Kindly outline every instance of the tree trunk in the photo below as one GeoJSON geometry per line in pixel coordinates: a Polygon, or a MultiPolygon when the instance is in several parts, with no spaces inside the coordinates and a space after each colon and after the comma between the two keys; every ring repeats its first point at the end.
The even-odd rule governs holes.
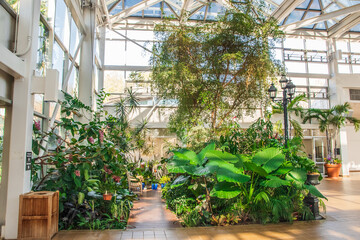
{"type": "Polygon", "coordinates": [[[328,128],[326,128],[326,133],[327,147],[327,151],[328,155],[327,158],[330,157],[331,157],[331,147],[332,149],[331,144],[331,140],[329,134],[328,128]]]}

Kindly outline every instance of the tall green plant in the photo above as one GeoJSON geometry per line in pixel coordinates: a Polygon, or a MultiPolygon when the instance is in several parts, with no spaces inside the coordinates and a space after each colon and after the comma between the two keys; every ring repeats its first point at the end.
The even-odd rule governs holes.
{"type": "Polygon", "coordinates": [[[271,47],[274,39],[283,36],[275,20],[261,15],[261,12],[253,13],[254,8],[249,1],[242,5],[244,12],[229,10],[215,22],[208,23],[202,22],[195,25],[189,25],[184,22],[177,24],[168,23],[157,26],[155,30],[158,41],[154,44],[154,53],[151,61],[153,73],[153,86],[161,97],[165,99],[177,99],[178,107],[176,111],[170,118],[170,127],[176,130],[179,135],[198,125],[208,126],[213,132],[223,126],[235,116],[241,116],[244,108],[249,112],[263,103],[267,96],[268,85],[267,80],[278,72],[278,66],[272,55],[271,47]]]}
{"type": "Polygon", "coordinates": [[[356,118],[348,116],[349,112],[351,108],[349,103],[345,101],[345,103],[341,105],[337,105],[329,109],[316,109],[312,108],[307,110],[303,119],[303,123],[310,122],[308,121],[315,120],[318,122],[320,131],[325,132],[326,136],[328,158],[333,164],[334,158],[331,143],[332,139],[335,138],[335,142],[334,146],[336,149],[336,138],[338,135],[340,128],[346,125],[347,122],[352,123],[357,132],[360,128],[360,120],[356,118]],[[331,128],[335,129],[332,133],[331,128]]]}
{"type": "MultiPolygon", "coordinates": [[[[298,117],[302,118],[304,115],[305,110],[302,106],[301,108],[301,103],[306,102],[307,100],[306,96],[307,95],[303,94],[297,96],[289,102],[289,103],[287,107],[288,113],[289,115],[290,129],[293,128],[295,137],[299,137],[302,138],[303,136],[303,132],[300,124],[297,120],[293,119],[291,115],[293,114],[298,117]]],[[[277,102],[272,105],[272,110],[273,114],[283,114],[283,107],[282,102],[277,102]]],[[[291,135],[291,130],[290,133],[291,135]]]]}

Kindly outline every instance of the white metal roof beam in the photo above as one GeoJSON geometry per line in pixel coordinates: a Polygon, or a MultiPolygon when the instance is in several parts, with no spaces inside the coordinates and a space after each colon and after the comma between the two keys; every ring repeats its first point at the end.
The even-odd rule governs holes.
{"type": "Polygon", "coordinates": [[[162,1],[163,0],[143,0],[143,1],[131,7],[124,10],[117,14],[112,16],[111,18],[111,22],[114,23],[125,18],[134,14],[145,9],[162,1]]]}
{"type": "Polygon", "coordinates": [[[110,23],[110,19],[109,12],[107,6],[105,2],[105,0],[100,0],[103,12],[105,13],[106,19],[106,23],[110,23]]]}
{"type": "Polygon", "coordinates": [[[287,16],[299,5],[306,0],[295,0],[293,1],[289,0],[285,0],[279,7],[279,8],[274,11],[272,15],[278,22],[280,22],[287,16]]]}
{"type": "Polygon", "coordinates": [[[171,0],[165,0],[166,3],[171,6],[181,11],[182,7],[179,5],[175,3],[171,0]]]}
{"type": "Polygon", "coordinates": [[[227,0],[216,0],[216,2],[217,2],[224,7],[228,9],[233,9],[235,8],[231,2],[227,0]]]}
{"type": "Polygon", "coordinates": [[[344,8],[339,10],[328,13],[322,14],[318,16],[310,18],[300,21],[282,26],[281,29],[286,32],[289,31],[299,28],[303,27],[317,23],[331,19],[344,15],[350,14],[353,13],[360,11],[360,4],[358,4],[353,6],[344,8]]]}
{"type": "Polygon", "coordinates": [[[341,20],[338,24],[335,25],[329,30],[328,35],[329,38],[334,38],[336,39],[340,37],[345,33],[355,26],[360,23],[360,13],[354,13],[341,20]]]}
{"type": "Polygon", "coordinates": [[[65,0],[65,2],[68,7],[75,22],[81,33],[85,35],[87,34],[85,24],[83,17],[82,11],[79,4],[79,1],[71,0],[65,0]]]}

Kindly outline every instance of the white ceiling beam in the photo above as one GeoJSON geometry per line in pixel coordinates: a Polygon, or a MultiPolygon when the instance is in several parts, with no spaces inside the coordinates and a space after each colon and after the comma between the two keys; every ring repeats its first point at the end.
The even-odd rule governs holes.
{"type": "Polygon", "coordinates": [[[217,2],[224,7],[228,9],[232,9],[235,8],[232,3],[228,0],[216,0],[216,2],[217,2]]]}
{"type": "Polygon", "coordinates": [[[106,24],[110,24],[111,23],[110,21],[110,17],[109,13],[105,0],[100,0],[103,12],[105,13],[106,19],[106,24]]]}
{"type": "Polygon", "coordinates": [[[328,37],[331,38],[335,38],[335,39],[339,38],[345,33],[355,26],[360,23],[360,13],[354,13],[341,20],[338,24],[334,25],[328,32],[328,37]]]}
{"type": "Polygon", "coordinates": [[[204,5],[205,6],[203,3],[199,2],[193,2],[193,3],[192,5],[188,7],[188,11],[191,12],[192,12],[197,9],[201,9],[204,5]]]}
{"type": "Polygon", "coordinates": [[[171,6],[179,10],[180,12],[182,8],[182,7],[171,0],[165,0],[166,3],[171,6]]]}
{"type": "Polygon", "coordinates": [[[277,7],[281,6],[275,2],[271,0],[264,0],[267,2],[277,7]]]}
{"type": "Polygon", "coordinates": [[[114,23],[120,20],[120,21],[127,17],[132,15],[149,7],[158,3],[162,1],[163,0],[143,0],[143,1],[133,6],[126,9],[111,17],[111,22],[114,23]]]}
{"type": "Polygon", "coordinates": [[[285,32],[286,32],[303,27],[307,26],[324,21],[335,18],[340,16],[354,13],[360,11],[360,4],[358,4],[353,6],[334,11],[329,13],[325,13],[315,17],[309,18],[304,20],[289,24],[281,26],[280,28],[285,32]]]}
{"type": "Polygon", "coordinates": [[[281,22],[286,17],[298,6],[306,0],[295,0],[293,1],[289,0],[285,0],[279,7],[279,8],[274,11],[272,15],[278,22],[281,22]]]}
{"type": "Polygon", "coordinates": [[[71,0],[65,0],[65,2],[69,9],[74,20],[74,21],[82,34],[85,35],[87,34],[82,12],[79,3],[79,1],[71,0]]]}

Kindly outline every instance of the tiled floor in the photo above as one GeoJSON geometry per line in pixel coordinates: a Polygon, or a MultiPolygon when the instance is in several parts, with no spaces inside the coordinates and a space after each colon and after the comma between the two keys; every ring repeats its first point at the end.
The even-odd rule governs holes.
{"type": "Polygon", "coordinates": [[[360,173],[352,173],[350,178],[345,178],[337,180],[327,179],[323,180],[319,188],[328,198],[327,207],[327,219],[318,221],[302,222],[261,225],[257,224],[222,227],[179,228],[173,228],[178,224],[172,224],[173,218],[163,211],[159,201],[144,196],[142,205],[134,205],[142,209],[137,209],[130,223],[137,228],[122,231],[115,230],[101,231],[62,231],[53,238],[57,240],[63,239],[86,240],[102,239],[107,240],[118,239],[168,239],[172,240],[183,239],[206,240],[231,240],[235,239],[244,240],[253,239],[257,240],[270,239],[280,240],[281,239],[302,239],[306,240],[321,239],[331,240],[346,239],[352,239],[356,240],[360,239],[360,173]],[[145,209],[146,205],[151,203],[155,203],[155,208],[146,213],[145,209]],[[171,224],[162,225],[166,220],[170,218],[171,224]],[[132,221],[136,219],[136,223],[132,221]]]}

